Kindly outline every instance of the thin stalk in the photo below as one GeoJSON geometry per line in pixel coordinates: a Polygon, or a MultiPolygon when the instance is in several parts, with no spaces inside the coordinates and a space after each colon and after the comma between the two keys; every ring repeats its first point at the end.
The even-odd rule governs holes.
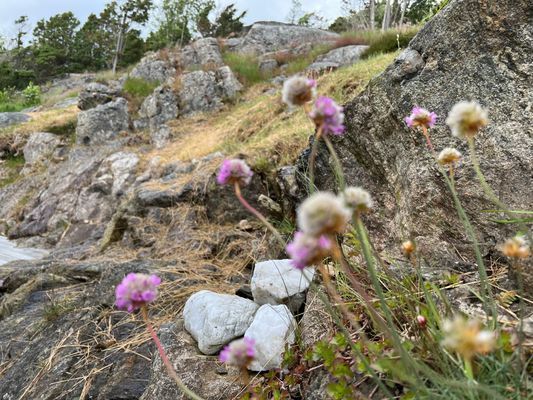
{"type": "Polygon", "coordinates": [[[480,277],[480,283],[483,294],[484,306],[485,304],[487,315],[492,313],[492,324],[494,329],[497,324],[497,311],[488,279],[488,275],[484,264],[476,234],[460,201],[454,183],[440,167],[439,170],[443,176],[452,194],[455,207],[466,231],[473,245],[480,277]]]}
{"type": "Polygon", "coordinates": [[[356,212],[354,220],[357,234],[360,241],[363,253],[372,283],[380,301],[381,306],[385,316],[385,318],[390,327],[389,331],[393,342],[398,351],[403,362],[407,368],[411,368],[415,374],[415,378],[420,385],[420,381],[418,375],[416,375],[416,371],[420,369],[405,350],[403,346],[400,338],[395,329],[392,313],[386,302],[384,294],[381,287],[371,252],[371,247],[362,221],[358,212],[356,212]]]}
{"type": "Polygon", "coordinates": [[[187,387],[181,380],[178,376],[171,363],[160,341],[149,320],[147,311],[146,307],[141,307],[141,313],[142,317],[153,340],[158,350],[160,356],[168,372],[171,377],[175,382],[181,391],[192,400],[205,400],[196,394],[187,387]]]}
{"type": "Polygon", "coordinates": [[[329,152],[333,159],[334,165],[334,172],[338,182],[340,191],[344,190],[346,185],[345,181],[344,176],[342,165],[338,156],[329,138],[328,138],[326,134],[323,138],[329,151],[329,152]]]}
{"type": "Polygon", "coordinates": [[[523,330],[523,323],[525,311],[525,304],[524,300],[525,294],[523,283],[522,271],[520,267],[516,261],[513,266],[512,264],[510,268],[514,268],[518,285],[519,295],[519,315],[518,338],[518,351],[519,365],[522,367],[523,362],[522,358],[523,330]]]}
{"type": "Polygon", "coordinates": [[[315,190],[315,182],[314,166],[316,159],[318,151],[318,144],[319,144],[323,129],[322,126],[319,126],[314,138],[309,159],[308,168],[309,178],[310,182],[309,187],[309,193],[312,194],[315,190]]]}
{"type": "Polygon", "coordinates": [[[428,148],[431,150],[432,154],[436,157],[436,153],[431,141],[428,131],[427,127],[424,125],[422,125],[422,130],[425,137],[428,148]]]}
{"type": "Polygon", "coordinates": [[[239,183],[236,181],[234,185],[235,192],[236,196],[240,202],[244,207],[264,224],[271,232],[276,238],[283,248],[287,245],[277,230],[268,221],[263,215],[246,201],[242,195],[239,183]]]}
{"type": "Polygon", "coordinates": [[[464,370],[466,377],[470,380],[475,381],[474,376],[472,360],[470,358],[466,358],[464,361],[465,368],[464,370]]]}

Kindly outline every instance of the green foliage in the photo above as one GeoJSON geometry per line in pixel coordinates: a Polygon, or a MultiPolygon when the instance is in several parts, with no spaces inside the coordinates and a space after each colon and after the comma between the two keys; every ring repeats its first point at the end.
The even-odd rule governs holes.
{"type": "Polygon", "coordinates": [[[20,90],[24,89],[30,82],[36,79],[35,73],[30,70],[20,69],[16,69],[10,62],[5,61],[0,63],[0,90],[8,88],[14,88],[20,90]]]}
{"type": "Polygon", "coordinates": [[[0,180],[0,188],[4,187],[13,183],[17,181],[20,176],[18,171],[25,165],[25,161],[23,156],[18,156],[12,155],[3,159],[2,167],[6,172],[0,180]]]}
{"type": "Polygon", "coordinates": [[[215,5],[212,1],[201,10],[198,16],[197,23],[196,23],[198,31],[205,37],[209,36],[222,37],[227,37],[233,34],[236,34],[241,32],[244,26],[242,20],[246,14],[246,10],[239,14],[234,4],[227,5],[221,13],[217,17],[213,23],[210,21],[209,16],[214,9],[215,5]]]}
{"type": "Polygon", "coordinates": [[[227,52],[223,54],[224,61],[236,75],[239,80],[245,85],[249,86],[266,80],[269,76],[261,71],[259,67],[257,57],[251,55],[227,52]]]}
{"type": "Polygon", "coordinates": [[[133,97],[138,98],[144,98],[150,95],[159,84],[159,82],[149,82],[140,78],[136,78],[128,77],[124,84],[123,91],[127,94],[133,97]]]}
{"type": "Polygon", "coordinates": [[[22,91],[22,94],[24,98],[24,104],[27,106],[33,106],[37,105],[41,103],[41,90],[39,86],[38,85],[34,85],[31,81],[28,86],[22,91]]]}
{"type": "Polygon", "coordinates": [[[189,27],[188,3],[184,0],[163,0],[159,13],[156,18],[158,26],[156,30],[151,32],[148,37],[146,43],[147,49],[153,51],[172,46],[178,43],[182,45],[190,42],[192,36],[189,27]]]}
{"type": "Polygon", "coordinates": [[[419,29],[410,29],[405,31],[389,30],[382,33],[378,36],[372,38],[369,42],[369,47],[362,56],[363,60],[377,54],[393,52],[399,49],[406,48],[411,40],[417,33],[419,29]]]}

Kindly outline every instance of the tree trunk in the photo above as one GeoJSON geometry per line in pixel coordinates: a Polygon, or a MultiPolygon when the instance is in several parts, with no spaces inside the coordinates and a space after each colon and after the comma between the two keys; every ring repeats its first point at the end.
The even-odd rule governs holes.
{"type": "Polygon", "coordinates": [[[124,13],[118,35],[117,40],[114,58],[113,61],[113,65],[112,69],[113,75],[115,75],[119,59],[120,52],[122,51],[123,42],[124,34],[125,36],[126,25],[126,21],[127,17],[126,13],[124,13]]]}
{"type": "Polygon", "coordinates": [[[386,0],[386,4],[385,9],[382,26],[382,31],[383,31],[387,30],[390,26],[391,10],[391,5],[390,0],[386,0]]]}
{"type": "Polygon", "coordinates": [[[370,14],[370,29],[373,30],[375,29],[375,0],[370,0],[369,8],[370,14]]]}
{"type": "Polygon", "coordinates": [[[403,22],[405,17],[405,13],[410,4],[410,0],[404,0],[400,19],[399,24],[400,28],[401,27],[403,26],[403,22]]]}

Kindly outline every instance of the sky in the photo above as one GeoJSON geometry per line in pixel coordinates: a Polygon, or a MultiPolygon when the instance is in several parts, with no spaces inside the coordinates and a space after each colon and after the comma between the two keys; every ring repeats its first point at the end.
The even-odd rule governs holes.
{"type": "MultiPolygon", "coordinates": [[[[99,13],[109,0],[0,0],[0,34],[10,37],[14,36],[14,26],[13,21],[22,15],[28,15],[32,28],[38,20],[49,17],[61,12],[72,11],[80,21],[84,21],[90,13],[99,13]]],[[[231,3],[235,3],[238,9],[248,11],[245,20],[246,25],[255,21],[262,20],[270,20],[285,21],[291,7],[291,0],[219,0],[218,2],[221,6],[231,3]]],[[[340,8],[341,0],[301,0],[303,8],[307,12],[314,11],[329,21],[340,15],[340,8]]]]}

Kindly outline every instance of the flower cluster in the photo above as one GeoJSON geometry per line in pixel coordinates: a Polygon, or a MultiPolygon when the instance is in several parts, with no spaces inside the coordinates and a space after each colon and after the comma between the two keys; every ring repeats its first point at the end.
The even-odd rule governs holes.
{"type": "Polygon", "coordinates": [[[316,95],[316,81],[302,76],[295,76],[285,80],[282,90],[282,101],[291,107],[301,106],[313,100],[316,95]]]}
{"type": "Polygon", "coordinates": [[[233,184],[237,182],[240,185],[248,185],[251,181],[253,175],[252,171],[245,161],[240,159],[227,159],[224,160],[217,176],[217,181],[220,185],[233,184]]]}
{"type": "Polygon", "coordinates": [[[139,273],[129,273],[116,288],[116,303],[117,308],[125,310],[131,313],[156,299],[158,293],[157,288],[160,284],[161,280],[158,276],[139,273]]]}
{"type": "Polygon", "coordinates": [[[500,246],[500,250],[506,257],[520,259],[524,259],[530,257],[530,249],[529,244],[523,236],[516,236],[507,240],[506,240],[504,244],[500,246]]]}
{"type": "Polygon", "coordinates": [[[468,360],[477,354],[486,354],[494,350],[496,343],[496,335],[493,331],[483,330],[479,321],[475,320],[467,320],[461,316],[457,316],[454,320],[445,320],[443,324],[443,332],[445,337],[442,343],[443,346],[458,353],[464,358],[468,360]]]}
{"type": "Polygon", "coordinates": [[[341,196],[346,206],[355,211],[367,211],[371,209],[373,205],[373,202],[370,194],[365,190],[359,187],[349,187],[344,190],[341,196]]]}
{"type": "Polygon", "coordinates": [[[485,127],[488,123],[488,116],[487,111],[482,108],[477,102],[469,102],[463,101],[454,105],[449,114],[446,122],[452,131],[453,135],[460,138],[473,138],[478,133],[481,128],[485,127]]]}
{"type": "Polygon", "coordinates": [[[343,108],[337,104],[333,99],[321,95],[315,102],[313,108],[309,114],[309,116],[315,123],[317,127],[322,127],[322,133],[325,134],[339,135],[343,134],[345,128],[343,124],[344,122],[344,117],[343,108]]]}
{"type": "Polygon", "coordinates": [[[302,270],[307,267],[321,262],[330,252],[332,246],[332,242],[327,236],[323,235],[316,237],[300,232],[296,232],[293,241],[287,245],[286,250],[292,261],[292,265],[296,268],[302,270]]]}
{"type": "Polygon", "coordinates": [[[432,112],[420,107],[416,106],[412,109],[410,116],[405,117],[404,121],[405,121],[408,127],[413,128],[420,127],[431,128],[435,125],[437,117],[436,113],[432,112]]]}
{"type": "Polygon", "coordinates": [[[251,338],[244,337],[244,338],[236,340],[224,347],[224,349],[220,352],[219,359],[222,362],[237,366],[243,368],[247,367],[254,358],[256,353],[255,346],[255,340],[251,338]]]}
{"type": "Polygon", "coordinates": [[[410,256],[415,250],[416,248],[414,242],[410,240],[406,240],[408,241],[404,241],[401,246],[402,251],[406,256],[410,256]]]}
{"type": "Polygon", "coordinates": [[[452,165],[452,166],[458,162],[461,159],[462,155],[459,151],[454,148],[449,148],[449,147],[444,149],[439,153],[438,158],[438,162],[442,165],[452,165]]]}
{"type": "Polygon", "coordinates": [[[297,222],[299,227],[304,233],[317,237],[324,234],[329,235],[344,232],[347,224],[352,214],[351,210],[343,204],[342,199],[329,192],[317,192],[306,199],[300,206],[298,210],[297,222]]]}

